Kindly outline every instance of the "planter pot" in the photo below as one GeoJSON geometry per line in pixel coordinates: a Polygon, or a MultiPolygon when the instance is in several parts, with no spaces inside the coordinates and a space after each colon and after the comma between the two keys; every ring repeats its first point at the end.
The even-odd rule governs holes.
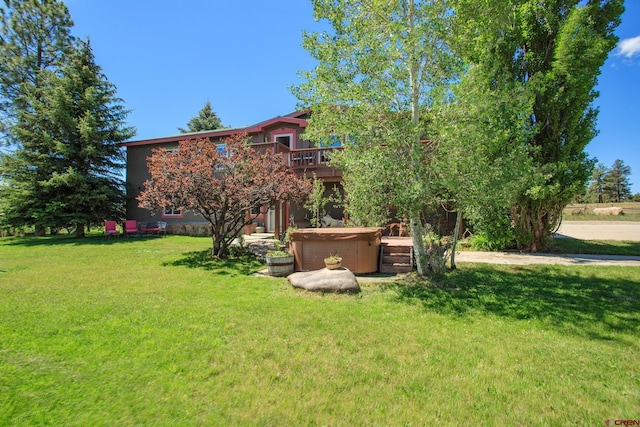
{"type": "Polygon", "coordinates": [[[325,260],[325,265],[328,270],[334,270],[338,269],[342,267],[342,261],[329,261],[325,260]]]}
{"type": "Polygon", "coordinates": [[[257,226],[255,230],[256,233],[265,233],[265,227],[259,226],[257,226]]]}
{"type": "Polygon", "coordinates": [[[285,256],[267,256],[266,261],[268,269],[268,275],[278,277],[283,277],[288,275],[294,272],[294,255],[287,255],[285,256]]]}

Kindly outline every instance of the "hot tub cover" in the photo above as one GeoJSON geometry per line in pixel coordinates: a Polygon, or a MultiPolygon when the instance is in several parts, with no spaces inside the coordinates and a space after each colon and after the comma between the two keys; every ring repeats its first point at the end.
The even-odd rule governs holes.
{"type": "Polygon", "coordinates": [[[382,236],[383,228],[373,227],[331,227],[327,228],[318,228],[302,229],[291,231],[289,235],[291,241],[317,240],[369,240],[380,239],[382,236]]]}

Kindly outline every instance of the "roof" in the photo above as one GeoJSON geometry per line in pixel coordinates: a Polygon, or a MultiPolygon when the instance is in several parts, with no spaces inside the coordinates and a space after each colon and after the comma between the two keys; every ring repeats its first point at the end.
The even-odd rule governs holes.
{"type": "Polygon", "coordinates": [[[278,116],[264,121],[257,124],[244,127],[228,128],[205,131],[186,133],[163,137],[141,140],[137,140],[125,142],[119,145],[127,147],[134,146],[149,145],[180,141],[188,139],[203,138],[223,138],[242,133],[253,134],[263,132],[267,128],[276,124],[291,124],[299,126],[303,128],[307,127],[307,120],[299,117],[309,114],[307,110],[294,112],[284,116],[278,116]]]}

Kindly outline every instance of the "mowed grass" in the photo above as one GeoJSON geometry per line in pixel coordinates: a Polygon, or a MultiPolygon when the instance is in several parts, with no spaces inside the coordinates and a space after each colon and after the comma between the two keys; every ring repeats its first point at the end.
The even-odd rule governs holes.
{"type": "Polygon", "coordinates": [[[398,283],[362,282],[363,292],[358,295],[319,295],[293,289],[282,279],[249,276],[263,266],[248,259],[222,263],[208,260],[209,238],[169,236],[161,239],[122,239],[109,242],[103,239],[35,238],[0,239],[0,425],[377,425],[446,425],[463,423],[474,425],[602,425],[608,419],[637,419],[640,413],[640,268],[535,266],[519,267],[461,264],[458,270],[438,280],[407,279],[398,283]]]}
{"type": "Polygon", "coordinates": [[[640,242],[636,241],[621,241],[599,240],[584,240],[568,238],[555,238],[549,250],[551,253],[576,254],[611,255],[634,256],[640,256],[640,242]]]}

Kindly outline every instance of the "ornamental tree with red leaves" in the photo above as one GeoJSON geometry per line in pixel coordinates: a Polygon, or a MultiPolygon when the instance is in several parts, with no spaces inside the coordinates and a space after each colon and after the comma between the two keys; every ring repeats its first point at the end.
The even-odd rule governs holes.
{"type": "Polygon", "coordinates": [[[311,189],[311,184],[297,177],[285,163],[281,155],[270,152],[261,153],[251,148],[245,134],[230,137],[222,142],[226,143],[225,151],[207,139],[184,140],[180,142],[178,150],[168,151],[163,148],[155,149],[147,164],[152,178],[144,183],[145,188],[138,198],[140,207],[155,210],[169,208],[190,210],[199,214],[211,224],[213,244],[212,256],[222,258],[228,257],[230,243],[239,235],[243,227],[253,222],[256,216],[248,213],[273,204],[277,201],[294,202],[303,202],[311,189]]]}

